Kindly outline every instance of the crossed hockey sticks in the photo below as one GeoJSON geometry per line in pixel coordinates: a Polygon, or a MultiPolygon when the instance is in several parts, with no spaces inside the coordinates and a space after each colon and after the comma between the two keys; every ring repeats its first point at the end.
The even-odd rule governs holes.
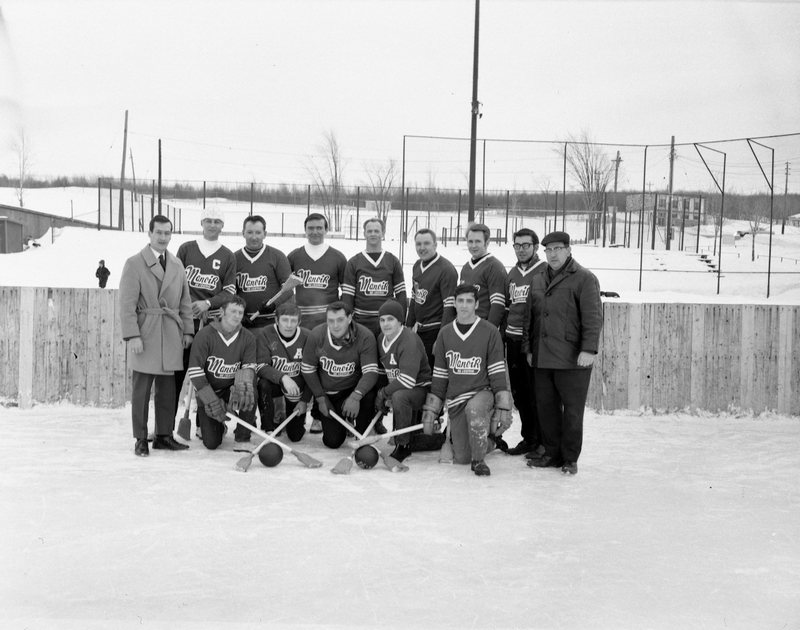
{"type": "MultiPolygon", "coordinates": [[[[303,279],[298,276],[291,274],[287,280],[283,284],[278,292],[273,297],[269,299],[265,305],[265,307],[271,306],[273,304],[280,298],[287,293],[293,291],[295,287],[296,287],[303,283],[303,279]]],[[[257,311],[250,316],[250,321],[254,321],[260,313],[257,311]]]]}
{"type": "MultiPolygon", "coordinates": [[[[392,472],[405,472],[410,469],[405,465],[380,448],[375,447],[385,466],[392,472]]],[[[333,411],[329,411],[330,416],[338,422],[357,438],[358,441],[360,442],[366,439],[371,440],[375,437],[375,443],[381,438],[373,436],[367,438],[333,411]]],[[[391,436],[388,433],[380,437],[391,436]]],[[[400,430],[406,433],[407,430],[400,430]]],[[[359,446],[364,444],[357,443],[359,446]]],[[[354,450],[359,447],[357,445],[354,450]]],[[[420,426],[414,428],[420,428],[420,426]]],[[[396,434],[396,432],[391,433],[396,434]]],[[[372,444],[372,442],[367,443],[372,444]]]]}
{"type": "MultiPolygon", "coordinates": [[[[247,455],[238,460],[235,465],[235,469],[245,473],[252,463],[253,459],[260,451],[263,447],[270,443],[270,439],[266,438],[252,451],[247,455]]],[[[298,415],[299,410],[295,410],[280,423],[279,426],[269,433],[269,437],[277,436],[288,424],[292,419],[298,415]]]]}
{"type": "MultiPolygon", "coordinates": [[[[350,455],[343,458],[331,469],[331,472],[335,474],[349,474],[352,468],[356,448],[352,452],[350,455]]],[[[384,415],[384,411],[381,408],[375,415],[367,428],[362,435],[365,436],[369,434],[377,423],[380,418],[384,415]]]]}
{"type": "Polygon", "coordinates": [[[226,412],[227,417],[244,427],[248,428],[253,433],[260,436],[265,439],[278,445],[285,450],[291,453],[305,466],[309,468],[317,468],[322,466],[322,462],[305,453],[299,451],[274,438],[267,433],[246,422],[231,412],[226,412]]]}

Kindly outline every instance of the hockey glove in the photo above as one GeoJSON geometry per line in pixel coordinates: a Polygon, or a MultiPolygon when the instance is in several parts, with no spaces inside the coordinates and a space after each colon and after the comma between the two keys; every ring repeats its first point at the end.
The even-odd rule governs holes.
{"type": "Polygon", "coordinates": [[[268,304],[265,302],[258,308],[258,313],[262,315],[268,315],[273,314],[276,310],[276,304],[268,304]]]}
{"type": "Polygon", "coordinates": [[[421,420],[423,425],[423,432],[427,435],[433,435],[438,428],[439,423],[438,419],[442,406],[442,400],[433,394],[429,393],[427,396],[423,409],[421,420]]]}
{"type": "Polygon", "coordinates": [[[385,388],[380,388],[377,392],[375,402],[375,411],[382,411],[386,412],[391,410],[391,397],[387,397],[385,392],[385,388]]]}
{"type": "Polygon", "coordinates": [[[342,413],[346,419],[354,419],[359,415],[361,395],[355,391],[346,398],[342,406],[342,413]]]}
{"type": "Polygon", "coordinates": [[[235,374],[230,406],[237,405],[236,408],[246,411],[252,409],[255,403],[254,384],[255,376],[254,371],[250,368],[244,368],[238,370],[235,374]]]}
{"type": "Polygon", "coordinates": [[[224,423],[226,419],[226,412],[224,403],[216,394],[214,390],[209,384],[197,391],[197,400],[204,405],[205,414],[219,422],[224,423]]]}
{"type": "Polygon", "coordinates": [[[512,400],[511,393],[507,390],[496,392],[495,397],[494,411],[490,421],[490,428],[489,433],[499,437],[512,425],[512,414],[511,410],[512,400]]]}
{"type": "Polygon", "coordinates": [[[315,398],[316,404],[319,411],[324,417],[330,417],[330,410],[332,409],[332,405],[330,401],[327,396],[323,395],[315,398]]]}

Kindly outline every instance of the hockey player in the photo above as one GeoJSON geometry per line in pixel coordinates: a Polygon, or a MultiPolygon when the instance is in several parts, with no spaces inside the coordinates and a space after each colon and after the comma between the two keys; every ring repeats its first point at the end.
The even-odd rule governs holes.
{"type": "Polygon", "coordinates": [[[290,292],[267,308],[266,303],[279,292],[282,284],[292,275],[288,259],[281,251],[264,243],[266,232],[266,223],[263,217],[256,215],[245,217],[242,233],[245,239],[245,246],[235,253],[236,263],[236,293],[246,301],[245,315],[243,325],[249,328],[259,328],[274,322],[274,313],[277,305],[291,297],[290,292]]]}
{"type": "Polygon", "coordinates": [[[287,415],[297,410],[298,414],[286,427],[287,435],[293,443],[299,441],[305,433],[305,414],[311,395],[310,391],[306,386],[301,371],[303,350],[309,335],[309,330],[298,326],[300,315],[299,307],[290,302],[285,302],[278,307],[275,314],[276,322],[261,329],[256,333],[257,357],[258,395],[265,398],[263,405],[267,411],[262,417],[262,430],[271,432],[275,427],[273,398],[285,397],[285,410],[287,415]]]}
{"type": "Polygon", "coordinates": [[[362,433],[367,427],[374,412],[375,388],[378,377],[378,370],[375,337],[369,329],[353,321],[352,311],[346,303],[339,301],[328,305],[326,313],[327,324],[316,327],[310,334],[303,351],[302,374],[323,417],[323,443],[330,448],[338,448],[347,438],[347,430],[330,416],[331,409],[355,424],[357,430],[362,433]]]}
{"type": "MultiPolygon", "coordinates": [[[[417,422],[417,417],[425,402],[431,383],[431,370],[422,340],[409,329],[402,324],[403,309],[395,300],[388,300],[379,309],[379,319],[382,332],[378,339],[378,352],[381,374],[375,401],[376,410],[391,408],[395,430],[411,426],[417,422]]],[[[406,459],[413,450],[428,450],[441,447],[444,435],[433,436],[436,440],[429,438],[420,443],[421,448],[414,448],[415,437],[410,434],[395,435],[395,448],[391,456],[400,461],[406,459]]]]}
{"type": "Polygon", "coordinates": [[[415,246],[419,259],[414,263],[412,272],[413,288],[406,324],[422,338],[431,369],[433,365],[433,346],[440,329],[454,319],[455,313],[453,293],[457,284],[458,274],[451,262],[437,253],[436,248],[437,244],[435,232],[428,228],[422,228],[415,234],[415,246]]]}
{"type": "MultiPolygon", "coordinates": [[[[178,249],[177,258],[183,263],[189,287],[194,321],[194,334],[198,331],[202,323],[220,315],[220,306],[236,293],[236,260],[233,252],[219,242],[219,236],[224,226],[223,214],[218,208],[210,206],[202,210],[200,223],[203,233],[201,238],[183,243],[178,249]]],[[[177,411],[178,403],[189,360],[190,350],[184,351],[183,370],[175,371],[175,411],[177,411]]]]}
{"type": "Polygon", "coordinates": [[[201,428],[203,444],[209,449],[216,449],[221,443],[225,431],[226,407],[252,424],[254,414],[254,389],[256,361],[256,342],[251,332],[241,326],[245,306],[244,299],[233,295],[222,307],[219,320],[215,320],[198,332],[192,345],[188,373],[196,390],[198,409],[198,423],[201,428]]]}
{"type": "Polygon", "coordinates": [[[466,237],[468,249],[471,255],[471,259],[465,263],[460,272],[459,282],[474,285],[477,289],[477,316],[499,328],[502,323],[505,312],[505,294],[506,272],[502,263],[487,251],[490,235],[490,229],[485,224],[474,224],[468,228],[466,237]]]}
{"type": "Polygon", "coordinates": [[[326,322],[326,309],[327,305],[340,299],[340,287],[343,281],[345,268],[347,262],[343,253],[324,242],[329,223],[323,214],[313,213],[307,216],[304,222],[307,243],[291,252],[288,257],[292,273],[303,279],[303,284],[295,288],[295,299],[300,311],[300,325],[311,330],[318,325],[326,322]]]}
{"type": "Polygon", "coordinates": [[[512,396],[520,415],[521,427],[521,441],[514,447],[505,451],[511,455],[521,455],[533,452],[543,453],[534,389],[533,370],[528,364],[526,353],[522,351],[522,342],[524,319],[527,299],[534,276],[543,273],[547,267],[546,263],[538,258],[537,253],[539,240],[537,234],[529,228],[522,228],[513,235],[513,248],[518,262],[508,273],[506,287],[507,316],[505,332],[506,352],[512,396]]]}
{"type": "Polygon", "coordinates": [[[435,362],[431,390],[424,405],[422,419],[425,433],[431,436],[444,400],[449,416],[454,462],[461,464],[471,463],[471,468],[477,476],[487,476],[491,471],[483,459],[490,448],[490,439],[503,433],[510,425],[512,400],[508,388],[502,341],[499,330],[476,315],[478,289],[472,284],[461,284],[455,289],[456,321],[442,328],[434,347],[435,362]]]}
{"type": "Polygon", "coordinates": [[[354,320],[370,329],[376,337],[380,332],[378,317],[379,308],[386,300],[393,297],[400,303],[405,314],[406,294],[404,275],[401,263],[393,254],[382,249],[385,224],[380,218],[372,218],[365,221],[363,225],[366,249],[348,260],[346,267],[342,289],[342,299],[353,311],[354,320]]]}

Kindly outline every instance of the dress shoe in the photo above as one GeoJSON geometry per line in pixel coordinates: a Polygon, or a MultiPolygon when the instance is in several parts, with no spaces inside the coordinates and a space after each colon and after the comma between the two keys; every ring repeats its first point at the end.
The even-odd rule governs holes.
{"type": "Polygon", "coordinates": [[[562,467],[562,462],[553,457],[547,455],[543,455],[542,457],[534,459],[529,459],[526,464],[530,467],[542,468],[553,467],[562,467]]]}
{"type": "Polygon", "coordinates": [[[175,451],[189,449],[189,446],[178,442],[170,435],[165,436],[156,436],[153,443],[153,449],[159,449],[175,451]]]}
{"type": "Polygon", "coordinates": [[[471,463],[471,470],[478,476],[488,476],[491,474],[490,469],[487,464],[482,460],[478,461],[474,459],[471,463]]]}
{"type": "Polygon", "coordinates": [[[562,473],[572,475],[576,475],[578,472],[577,462],[565,461],[561,469],[562,473]]]}
{"type": "Polygon", "coordinates": [[[135,445],[134,451],[136,456],[145,457],[149,456],[148,439],[137,439],[135,445]]]}
{"type": "Polygon", "coordinates": [[[540,445],[525,454],[526,459],[531,460],[540,458],[544,456],[545,450],[544,446],[540,445]]]}

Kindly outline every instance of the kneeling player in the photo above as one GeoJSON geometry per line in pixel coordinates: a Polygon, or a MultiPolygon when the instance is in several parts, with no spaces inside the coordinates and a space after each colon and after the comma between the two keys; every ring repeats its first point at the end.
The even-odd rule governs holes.
{"type": "Polygon", "coordinates": [[[375,335],[367,328],[353,321],[352,308],[342,301],[330,303],[326,310],[326,324],[320,324],[310,333],[303,352],[302,373],[323,418],[323,443],[330,448],[338,448],[347,438],[347,430],[329,414],[333,411],[348,421],[354,423],[357,431],[362,432],[366,430],[374,413],[375,386],[378,378],[378,372],[375,335]]]}
{"type": "Polygon", "coordinates": [[[258,408],[265,410],[262,420],[262,429],[271,432],[277,424],[275,420],[275,398],[285,397],[285,408],[287,416],[297,410],[298,414],[286,427],[286,433],[292,442],[298,442],[305,433],[305,414],[311,394],[305,383],[301,371],[303,350],[310,331],[299,326],[300,311],[296,304],[287,302],[280,305],[276,311],[276,323],[263,327],[256,335],[258,368],[257,369],[259,398],[265,403],[258,408]]]}
{"type": "Polygon", "coordinates": [[[508,388],[502,340],[497,328],[476,315],[477,290],[474,285],[460,284],[455,291],[456,320],[441,329],[434,346],[435,360],[431,391],[425,403],[422,419],[425,433],[431,435],[444,399],[449,417],[454,459],[459,464],[471,463],[472,470],[479,476],[490,475],[490,469],[483,459],[490,448],[490,439],[503,433],[511,424],[511,395],[508,388]]]}
{"type": "Polygon", "coordinates": [[[223,306],[220,321],[214,321],[199,331],[195,337],[191,350],[187,372],[197,392],[198,410],[198,424],[201,430],[203,443],[208,449],[216,449],[221,443],[225,431],[226,407],[252,424],[255,411],[254,389],[256,360],[256,342],[251,332],[241,327],[246,302],[241,298],[233,295],[223,306]]]}

